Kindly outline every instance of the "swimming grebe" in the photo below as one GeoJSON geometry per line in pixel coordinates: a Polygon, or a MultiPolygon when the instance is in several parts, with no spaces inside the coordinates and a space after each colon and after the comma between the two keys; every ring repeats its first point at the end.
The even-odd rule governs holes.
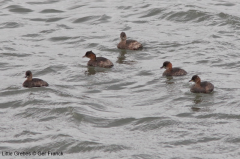
{"type": "Polygon", "coordinates": [[[23,87],[37,87],[48,86],[48,83],[40,79],[36,78],[32,78],[32,72],[30,71],[26,71],[25,76],[26,74],[25,78],[27,78],[23,84],[23,87]]]}
{"type": "Polygon", "coordinates": [[[201,83],[201,79],[198,77],[200,76],[194,75],[190,81],[188,82],[195,82],[195,85],[192,86],[190,90],[191,92],[196,93],[211,93],[214,89],[214,85],[211,83],[206,81],[202,82],[201,83]]]}
{"type": "Polygon", "coordinates": [[[121,42],[117,45],[118,49],[125,49],[134,50],[138,50],[143,48],[142,44],[134,40],[127,40],[127,36],[126,36],[125,32],[123,32],[120,34],[121,42]]]}
{"type": "Polygon", "coordinates": [[[184,70],[179,68],[172,68],[172,66],[171,62],[167,61],[166,60],[163,64],[163,67],[162,65],[161,69],[163,68],[167,69],[163,72],[163,76],[180,76],[185,75],[188,73],[184,70]]]}
{"type": "Polygon", "coordinates": [[[103,57],[96,57],[96,55],[91,51],[87,51],[89,52],[86,52],[85,56],[82,57],[86,57],[90,58],[90,59],[87,64],[89,66],[91,66],[98,67],[96,66],[100,67],[109,68],[113,66],[114,66],[112,62],[109,60],[103,57]]]}

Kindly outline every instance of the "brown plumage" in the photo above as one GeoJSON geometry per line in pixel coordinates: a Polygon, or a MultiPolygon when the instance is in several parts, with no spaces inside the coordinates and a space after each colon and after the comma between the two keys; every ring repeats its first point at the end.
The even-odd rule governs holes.
{"type": "Polygon", "coordinates": [[[85,56],[82,57],[86,57],[90,58],[90,59],[87,64],[89,66],[91,66],[98,67],[96,66],[100,67],[109,68],[114,66],[112,62],[109,60],[103,57],[96,57],[96,55],[91,51],[87,51],[89,52],[86,52],[85,56]]]}
{"type": "Polygon", "coordinates": [[[126,32],[123,32],[120,34],[121,42],[117,45],[118,49],[125,49],[134,50],[138,50],[143,48],[142,44],[134,40],[126,40],[127,38],[126,34],[124,33],[126,32]]]}
{"type": "Polygon", "coordinates": [[[196,75],[195,74],[189,82],[195,82],[195,85],[192,86],[190,90],[191,92],[196,93],[211,93],[214,89],[214,85],[211,83],[206,81],[202,82],[201,81],[200,77],[196,75]]]}
{"type": "Polygon", "coordinates": [[[28,78],[24,81],[23,86],[24,87],[37,87],[48,86],[48,83],[40,79],[36,78],[32,78],[32,74],[31,71],[26,71],[25,76],[26,74],[25,78],[28,78]]]}
{"type": "Polygon", "coordinates": [[[162,65],[161,69],[163,68],[167,69],[163,72],[163,76],[182,76],[187,74],[188,73],[184,70],[179,68],[172,68],[172,66],[171,62],[167,61],[166,60],[163,64],[163,67],[162,65]]]}

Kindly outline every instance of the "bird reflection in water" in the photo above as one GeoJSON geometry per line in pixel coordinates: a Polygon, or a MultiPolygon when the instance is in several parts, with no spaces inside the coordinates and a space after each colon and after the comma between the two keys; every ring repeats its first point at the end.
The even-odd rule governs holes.
{"type": "Polygon", "coordinates": [[[96,73],[95,67],[88,67],[86,71],[85,72],[86,75],[95,75],[96,73]]]}
{"type": "Polygon", "coordinates": [[[94,67],[89,66],[89,68],[88,66],[86,72],[85,70],[85,75],[96,75],[94,74],[101,72],[99,73],[104,73],[108,71],[108,68],[94,67]]]}
{"type": "Polygon", "coordinates": [[[136,63],[136,61],[127,61],[126,58],[125,54],[128,52],[125,50],[119,50],[119,54],[118,58],[116,62],[120,64],[123,64],[132,65],[136,63]]]}
{"type": "Polygon", "coordinates": [[[120,50],[120,53],[116,62],[120,64],[123,64],[126,58],[125,54],[127,53],[126,50],[120,50]]]}
{"type": "MultiPolygon", "coordinates": [[[[194,99],[193,98],[193,103],[196,105],[201,103],[203,100],[201,95],[197,94],[196,95],[194,99]]],[[[201,110],[202,109],[194,106],[193,106],[191,107],[192,111],[196,111],[197,112],[201,110]]]]}
{"type": "Polygon", "coordinates": [[[201,108],[195,107],[191,107],[192,111],[196,111],[197,112],[201,110],[201,108]]]}
{"type": "Polygon", "coordinates": [[[197,94],[196,95],[193,101],[194,104],[200,104],[203,100],[201,95],[197,94]]]}
{"type": "Polygon", "coordinates": [[[174,81],[172,81],[173,77],[171,76],[165,76],[166,80],[166,82],[165,80],[166,84],[174,84],[174,81]]]}

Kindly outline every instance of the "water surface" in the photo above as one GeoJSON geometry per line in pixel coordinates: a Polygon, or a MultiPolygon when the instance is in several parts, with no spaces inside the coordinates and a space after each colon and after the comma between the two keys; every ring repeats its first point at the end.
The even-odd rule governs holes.
{"type": "MultiPolygon", "coordinates": [[[[0,101],[1,124],[0,129],[0,151],[13,151],[25,152],[42,151],[63,152],[64,156],[54,158],[112,158],[145,159],[166,158],[179,159],[194,158],[202,159],[209,158],[239,158],[240,136],[240,111],[239,106],[240,84],[239,80],[240,20],[240,3],[236,0],[225,1],[221,0],[153,1],[138,0],[134,1],[104,0],[100,1],[34,0],[2,0],[0,4],[1,8],[0,15],[0,43],[0,66],[1,70],[0,101]],[[204,80],[211,81],[215,86],[214,92],[210,94],[194,94],[189,91],[192,84],[188,82],[196,73],[204,80]],[[98,56],[105,56],[114,63],[114,67],[110,69],[86,67],[88,60],[81,57],[90,49],[98,56]],[[121,31],[125,31],[129,39],[135,39],[143,44],[144,49],[140,51],[118,50],[116,46],[120,40],[119,36],[121,31]],[[33,76],[43,79],[51,85],[45,88],[23,88],[24,75],[26,70],[32,70],[33,76]],[[181,67],[187,71],[188,75],[180,77],[162,77],[163,70],[159,70],[164,61],[171,61],[175,67],[181,67]]],[[[34,158],[49,158],[49,156],[38,156],[34,158]]]]}

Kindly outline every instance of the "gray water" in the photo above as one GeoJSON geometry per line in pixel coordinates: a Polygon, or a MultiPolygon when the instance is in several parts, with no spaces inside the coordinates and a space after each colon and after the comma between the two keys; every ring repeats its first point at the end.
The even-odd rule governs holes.
{"type": "Polygon", "coordinates": [[[240,2],[236,0],[184,0],[172,1],[134,0],[130,1],[110,0],[92,1],[68,0],[0,0],[0,69],[0,117],[0,152],[62,152],[64,156],[4,156],[0,153],[0,158],[71,158],[112,159],[116,158],[137,159],[157,159],[161,158],[182,159],[192,158],[201,159],[240,158],[240,99],[240,71],[239,67],[240,39],[240,2]],[[214,84],[215,88],[214,92],[210,94],[194,94],[189,91],[192,84],[188,82],[195,73],[199,75],[203,81],[207,80],[214,84]],[[114,67],[110,69],[86,67],[88,59],[81,57],[90,49],[98,56],[106,57],[114,63],[114,67]],[[120,50],[116,47],[120,40],[119,36],[122,31],[126,32],[128,38],[137,40],[143,44],[144,50],[138,51],[120,50]],[[175,67],[181,67],[187,71],[188,75],[180,77],[163,77],[161,68],[163,61],[171,61],[175,67]],[[23,88],[24,76],[26,70],[31,70],[34,77],[40,78],[48,82],[51,86],[42,88],[23,88]]]}

